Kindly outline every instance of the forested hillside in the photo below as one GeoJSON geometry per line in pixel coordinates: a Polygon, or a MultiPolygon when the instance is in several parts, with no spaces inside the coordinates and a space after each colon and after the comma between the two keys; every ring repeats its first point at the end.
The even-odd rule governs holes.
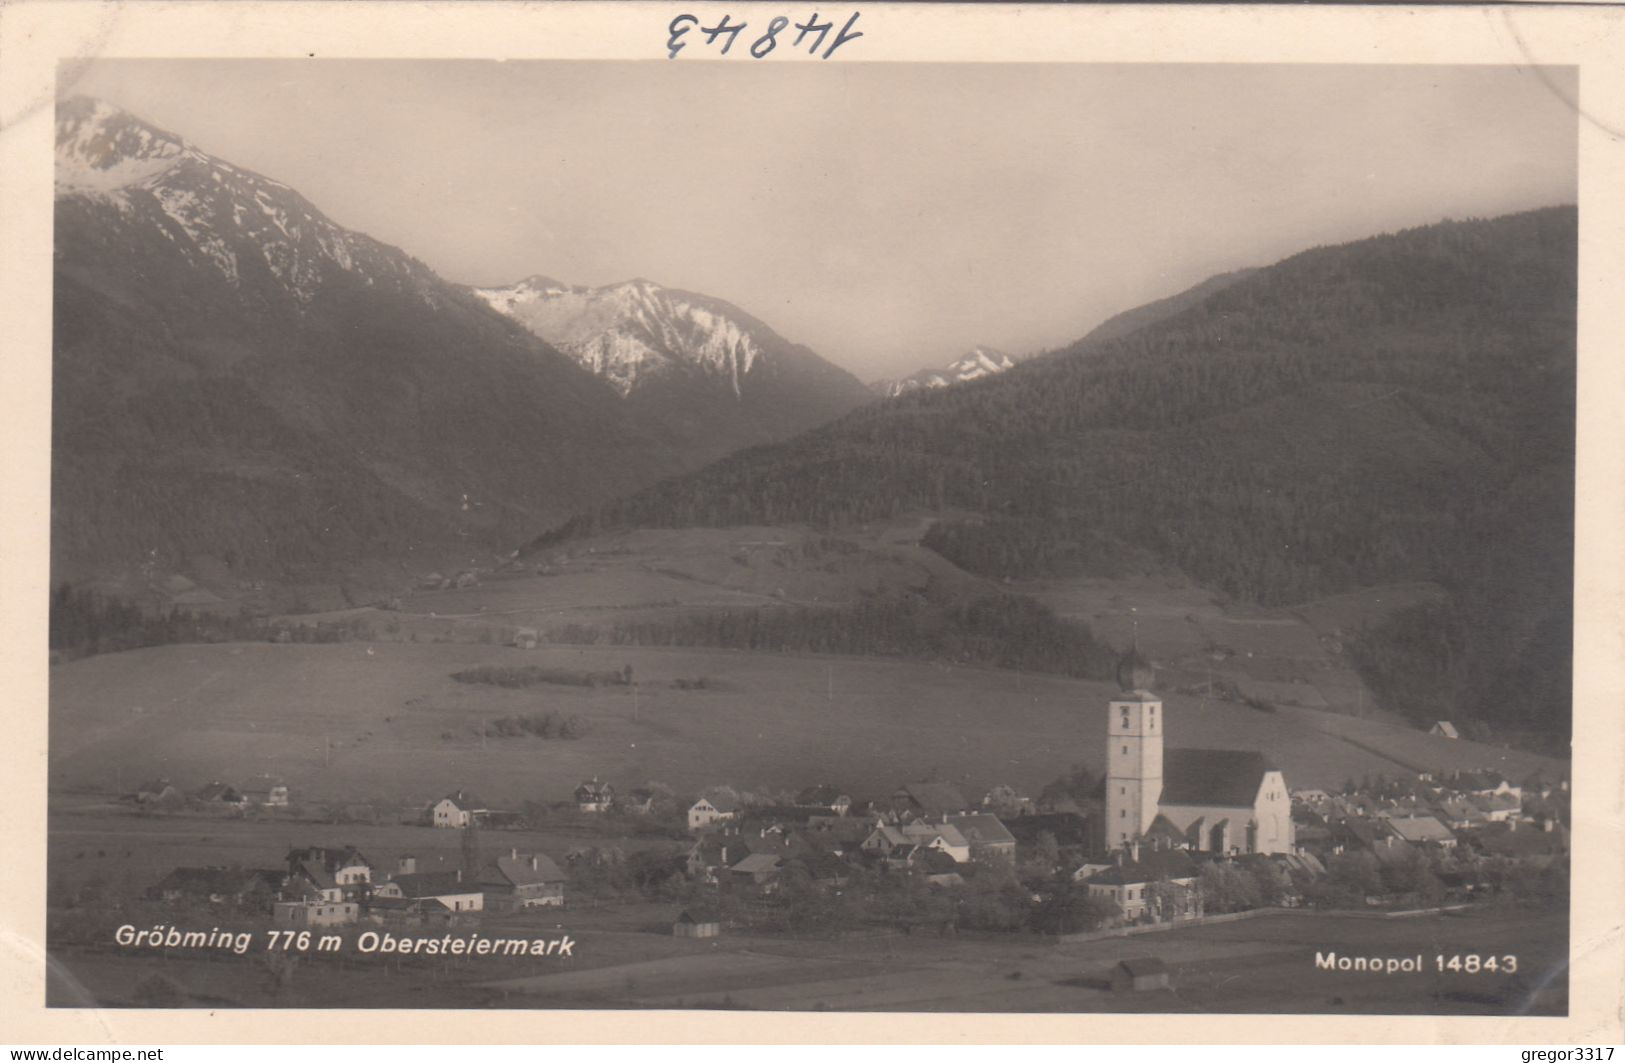
{"type": "Polygon", "coordinates": [[[1495,219],[1449,222],[1300,254],[1246,276],[1182,311],[1124,336],[1085,340],[984,382],[905,395],[781,444],[740,453],[691,476],[662,483],[565,524],[537,545],[611,527],[805,523],[832,526],[922,510],[972,514],[937,526],[928,542],[963,567],[989,575],[1037,574],[1084,567],[1120,550],[1146,551],[1241,599],[1276,605],[1388,582],[1433,580],[1449,588],[1449,605],[1425,625],[1435,638],[1420,643],[1404,622],[1363,634],[1361,661],[1393,706],[1419,714],[1475,716],[1525,728],[1567,727],[1573,514],[1576,211],[1553,208],[1495,219]],[[1407,678],[1426,675],[1426,697],[1407,678]]]}

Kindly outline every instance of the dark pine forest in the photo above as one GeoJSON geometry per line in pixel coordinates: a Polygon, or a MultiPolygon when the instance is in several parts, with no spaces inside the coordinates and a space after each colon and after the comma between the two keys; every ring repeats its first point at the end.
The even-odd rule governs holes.
{"type": "Polygon", "coordinates": [[[872,405],[785,443],[751,449],[577,517],[537,540],[537,548],[610,528],[797,523],[832,529],[923,510],[943,514],[925,543],[969,571],[997,577],[1102,570],[1126,557],[1154,558],[1240,600],[1282,606],[1367,586],[1428,579],[1447,589],[1445,603],[1403,612],[1354,635],[1353,660],[1385,703],[1400,711],[1485,720],[1510,729],[1567,731],[1569,721],[1576,361],[1576,211],[1570,206],[1487,220],[1453,221],[1303,253],[1244,276],[1199,302],[1127,334],[1084,340],[988,380],[872,405]]]}

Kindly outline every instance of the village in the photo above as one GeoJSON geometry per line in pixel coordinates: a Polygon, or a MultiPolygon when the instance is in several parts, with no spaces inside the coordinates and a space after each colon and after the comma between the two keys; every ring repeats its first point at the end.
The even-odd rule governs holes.
{"type": "MultiPolygon", "coordinates": [[[[624,908],[630,929],[698,940],[728,936],[814,938],[878,932],[935,935],[1037,933],[1074,940],[1154,931],[1267,910],[1386,913],[1460,909],[1488,903],[1560,908],[1566,897],[1570,806],[1567,780],[1480,770],[1349,779],[1339,791],[1287,788],[1290,771],[1252,750],[1164,749],[1152,669],[1131,654],[1123,663],[1108,716],[1107,771],[1097,779],[1081,768],[1030,795],[1002,785],[974,798],[937,779],[904,781],[888,794],[858,795],[826,782],[783,793],[747,793],[722,785],[683,799],[658,783],[618,788],[612,780],[588,779],[561,805],[494,808],[470,788],[430,797],[394,830],[418,841],[392,850],[297,843],[256,865],[176,865],[146,890],[144,901],[171,910],[286,929],[404,927],[554,926],[588,906],[599,923],[624,908]],[[502,841],[542,828],[567,831],[583,843],[546,852],[502,841]]],[[[288,787],[273,783],[240,789],[215,781],[188,792],[157,779],[126,796],[142,815],[274,821],[295,832],[305,821],[288,787]]],[[[1120,972],[1129,988],[1167,988],[1169,972],[1147,955],[1120,972]]]]}

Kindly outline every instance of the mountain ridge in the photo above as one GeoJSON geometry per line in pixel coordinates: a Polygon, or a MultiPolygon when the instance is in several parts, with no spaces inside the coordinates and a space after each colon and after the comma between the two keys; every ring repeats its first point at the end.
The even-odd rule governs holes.
{"type": "Polygon", "coordinates": [[[1125,335],[1084,339],[972,387],[920,390],[853,414],[782,444],[741,454],[572,519],[535,545],[615,527],[803,523],[826,528],[891,519],[905,512],[958,513],[938,520],[925,542],[969,571],[1010,578],[1099,564],[1102,558],[1147,553],[1238,599],[1276,605],[1381,584],[1431,579],[1447,587],[1451,602],[1429,627],[1453,645],[1429,664],[1393,649],[1394,633],[1366,632],[1380,647],[1364,658],[1408,679],[1385,687],[1406,712],[1441,711],[1541,725],[1568,718],[1568,661],[1563,634],[1571,605],[1575,353],[1576,211],[1559,206],[1494,219],[1448,222],[1305,251],[1238,279],[1125,335]],[[1502,703],[1495,684],[1522,692],[1517,704],[1502,703]]]}

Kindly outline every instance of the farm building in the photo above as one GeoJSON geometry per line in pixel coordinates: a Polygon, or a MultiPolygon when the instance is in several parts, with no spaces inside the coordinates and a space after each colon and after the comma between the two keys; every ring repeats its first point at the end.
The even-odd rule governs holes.
{"type": "Polygon", "coordinates": [[[1442,720],[1435,723],[1429,732],[1430,735],[1452,739],[1459,739],[1459,733],[1452,722],[1442,720]]]}
{"type": "Polygon", "coordinates": [[[721,935],[721,921],[718,913],[701,909],[687,909],[680,913],[673,925],[673,937],[713,938],[721,935]]]}
{"type": "Polygon", "coordinates": [[[550,857],[542,854],[522,854],[514,848],[507,856],[499,857],[480,872],[479,884],[484,893],[486,908],[504,910],[545,906],[563,906],[565,875],[550,857]]]}
{"type": "Polygon", "coordinates": [[[484,892],[480,883],[464,874],[461,868],[449,871],[423,872],[398,874],[386,881],[375,885],[372,892],[374,897],[414,900],[438,900],[454,913],[482,911],[484,906],[484,892]]]}
{"type": "Polygon", "coordinates": [[[986,812],[946,817],[946,825],[955,828],[968,843],[970,860],[994,859],[1014,862],[1017,841],[999,818],[986,812]]]}
{"type": "Polygon", "coordinates": [[[539,634],[535,628],[519,628],[515,633],[512,643],[513,647],[530,650],[536,649],[539,643],[539,634]]]}
{"type": "Polygon", "coordinates": [[[181,790],[166,779],[160,778],[143,783],[137,787],[132,796],[138,804],[177,804],[183,802],[185,797],[181,790]]]}
{"type": "Polygon", "coordinates": [[[1142,991],[1170,988],[1169,972],[1163,961],[1154,958],[1131,958],[1120,961],[1113,969],[1111,978],[1113,990],[1117,992],[1142,991]]]}
{"type": "Polygon", "coordinates": [[[624,812],[637,815],[648,815],[652,811],[655,795],[653,791],[646,788],[636,788],[615,799],[615,804],[618,809],[624,812]]]}
{"type": "Polygon", "coordinates": [[[1389,828],[1402,839],[1414,845],[1435,846],[1441,848],[1455,848],[1457,841],[1455,835],[1433,816],[1415,816],[1411,817],[1395,817],[1388,819],[1389,828]]]}

